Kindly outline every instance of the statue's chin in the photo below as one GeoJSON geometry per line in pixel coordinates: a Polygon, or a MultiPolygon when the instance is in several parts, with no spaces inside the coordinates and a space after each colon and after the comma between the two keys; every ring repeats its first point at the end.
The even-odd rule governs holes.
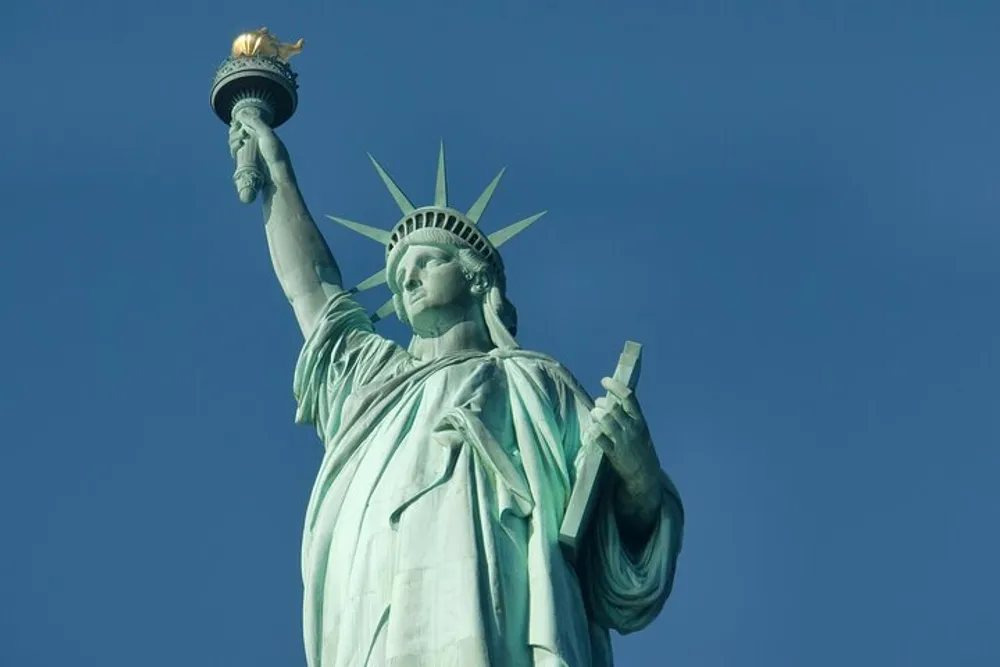
{"type": "Polygon", "coordinates": [[[427,295],[423,295],[406,304],[406,317],[414,335],[418,337],[427,339],[440,337],[446,334],[457,326],[480,321],[482,317],[476,311],[476,305],[467,303],[461,300],[450,301],[443,304],[427,295]]]}
{"type": "Polygon", "coordinates": [[[428,296],[424,295],[417,298],[407,304],[407,318],[414,332],[423,337],[433,337],[443,333],[463,319],[455,313],[455,309],[447,305],[441,306],[430,301],[428,296]]]}

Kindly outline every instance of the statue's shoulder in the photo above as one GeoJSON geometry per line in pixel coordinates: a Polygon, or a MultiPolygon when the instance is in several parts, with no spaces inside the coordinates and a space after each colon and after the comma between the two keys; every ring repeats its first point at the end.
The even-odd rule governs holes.
{"type": "Polygon", "coordinates": [[[566,389],[573,393],[590,398],[586,391],[569,369],[556,359],[546,354],[521,348],[502,350],[494,350],[492,356],[511,362],[530,373],[541,376],[561,389],[566,389]]]}
{"type": "Polygon", "coordinates": [[[558,360],[546,354],[522,348],[515,348],[511,349],[494,349],[490,354],[492,357],[505,360],[509,360],[515,363],[519,366],[527,368],[538,368],[550,371],[565,372],[569,372],[558,360]]]}

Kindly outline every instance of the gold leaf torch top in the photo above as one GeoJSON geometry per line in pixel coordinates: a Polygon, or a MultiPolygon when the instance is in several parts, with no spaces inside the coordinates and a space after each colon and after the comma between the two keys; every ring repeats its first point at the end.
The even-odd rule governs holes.
{"type": "Polygon", "coordinates": [[[301,37],[296,43],[281,43],[277,37],[270,33],[266,27],[262,27],[261,29],[240,34],[234,41],[232,47],[232,57],[268,56],[276,58],[287,63],[290,57],[302,52],[304,41],[301,37]]]}

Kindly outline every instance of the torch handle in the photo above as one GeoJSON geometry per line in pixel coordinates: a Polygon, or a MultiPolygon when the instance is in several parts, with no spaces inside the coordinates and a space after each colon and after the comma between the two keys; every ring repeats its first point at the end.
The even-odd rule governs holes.
{"type": "Polygon", "coordinates": [[[258,156],[258,142],[256,137],[248,137],[236,154],[236,169],[233,176],[233,180],[241,202],[248,204],[253,202],[264,183],[265,175],[260,166],[258,156]]]}
{"type": "MultiPolygon", "coordinates": [[[[233,178],[241,202],[248,204],[254,201],[264,184],[266,176],[260,164],[258,140],[255,136],[249,136],[238,150],[235,157],[236,161],[236,168],[233,178]]],[[[233,107],[232,116],[235,120],[238,112],[244,109],[249,110],[269,124],[273,116],[273,109],[265,100],[254,97],[247,97],[237,102],[233,107]]]]}

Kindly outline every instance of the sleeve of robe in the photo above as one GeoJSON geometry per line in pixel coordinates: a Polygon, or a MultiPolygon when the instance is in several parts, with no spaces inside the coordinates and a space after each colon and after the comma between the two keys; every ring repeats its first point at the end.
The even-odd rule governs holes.
{"type": "Polygon", "coordinates": [[[634,551],[629,549],[619,531],[611,493],[604,491],[594,514],[587,538],[589,542],[584,550],[585,594],[593,620],[601,626],[625,634],[641,630],[654,620],[662,609],[672,589],[677,559],[681,546],[683,527],[683,509],[678,495],[668,477],[662,474],[663,501],[660,516],[646,542],[634,551]]]}
{"type": "Polygon", "coordinates": [[[404,350],[394,342],[376,334],[368,314],[346,291],[332,296],[319,316],[319,321],[301,350],[295,369],[293,391],[298,404],[295,422],[314,424],[323,442],[328,446],[334,441],[341,424],[345,402],[352,394],[359,392],[375,379],[384,377],[387,372],[407,356],[404,350]]]}
{"type": "MultiPolygon", "coordinates": [[[[620,531],[613,502],[612,472],[608,470],[599,491],[601,495],[592,515],[581,554],[581,584],[592,622],[602,627],[626,634],[643,629],[660,613],[672,589],[677,560],[681,547],[684,521],[683,508],[678,492],[667,475],[661,471],[662,504],[659,518],[644,544],[626,543],[620,531]]],[[[580,461],[581,435],[590,425],[589,406],[578,398],[570,409],[573,417],[566,424],[565,439],[567,453],[580,461]]]]}

